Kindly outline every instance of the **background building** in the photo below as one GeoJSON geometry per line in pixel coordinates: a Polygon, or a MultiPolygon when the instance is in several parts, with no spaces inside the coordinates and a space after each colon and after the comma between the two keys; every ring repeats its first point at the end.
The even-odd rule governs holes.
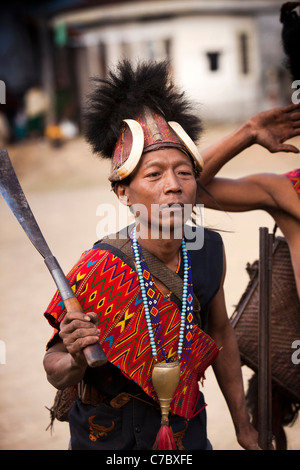
{"type": "Polygon", "coordinates": [[[73,57],[73,76],[76,77],[78,98],[80,104],[89,87],[89,77],[95,75],[105,76],[108,67],[125,57],[134,61],[140,59],[158,59],[169,58],[176,82],[186,90],[191,97],[201,104],[201,112],[206,118],[219,121],[228,120],[241,120],[266,107],[281,105],[287,102],[289,91],[287,87],[288,80],[281,43],[281,25],[279,19],[281,2],[271,1],[182,1],[170,0],[171,1],[131,2],[121,2],[121,4],[97,6],[82,10],[63,13],[54,16],[50,23],[55,29],[64,28],[66,32],[66,41],[64,46],[73,57]]]}
{"type": "Polygon", "coordinates": [[[38,85],[48,97],[47,122],[71,119],[80,125],[84,99],[91,86],[89,79],[93,76],[105,77],[109,68],[125,57],[131,60],[168,58],[175,81],[200,105],[200,112],[204,119],[217,122],[238,122],[263,109],[290,103],[290,79],[285,67],[285,60],[281,43],[280,2],[276,0],[184,0],[119,1],[97,0],[82,1],[62,0],[54,2],[23,2],[21,7],[8,8],[2,23],[6,25],[0,32],[4,39],[0,48],[0,77],[8,86],[9,91],[22,101],[29,89],[38,85]],[[12,53],[8,54],[6,45],[10,45],[12,53]]]}

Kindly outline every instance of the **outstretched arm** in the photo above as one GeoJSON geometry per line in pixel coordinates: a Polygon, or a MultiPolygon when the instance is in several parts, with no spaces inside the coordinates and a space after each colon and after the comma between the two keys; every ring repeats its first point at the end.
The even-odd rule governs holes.
{"type": "Polygon", "coordinates": [[[255,210],[263,210],[269,213],[272,217],[275,210],[279,210],[294,218],[300,222],[300,199],[289,179],[284,175],[280,175],[269,173],[261,173],[235,179],[221,178],[216,177],[204,188],[198,185],[197,203],[202,204],[207,208],[231,212],[243,212],[255,210]]]}
{"type": "Polygon", "coordinates": [[[299,150],[293,145],[285,143],[287,140],[300,134],[300,104],[287,106],[266,111],[259,113],[253,117],[231,134],[227,136],[219,142],[201,151],[204,162],[204,169],[201,175],[200,180],[202,186],[208,184],[212,179],[225,164],[245,149],[254,144],[258,144],[268,149],[271,153],[280,152],[292,152],[299,153],[299,150]]]}
{"type": "Polygon", "coordinates": [[[290,105],[285,107],[275,109],[257,114],[245,124],[230,135],[202,152],[204,163],[204,169],[199,180],[197,203],[202,203],[208,208],[220,210],[240,212],[260,209],[268,211],[275,209],[279,209],[300,220],[300,208],[299,199],[290,182],[284,175],[268,174],[256,174],[237,179],[230,179],[214,177],[220,168],[247,147],[255,143],[263,146],[271,152],[300,152],[294,145],[284,143],[289,139],[300,134],[300,105],[290,105]],[[212,199],[203,189],[204,186],[213,197],[212,199]]]}

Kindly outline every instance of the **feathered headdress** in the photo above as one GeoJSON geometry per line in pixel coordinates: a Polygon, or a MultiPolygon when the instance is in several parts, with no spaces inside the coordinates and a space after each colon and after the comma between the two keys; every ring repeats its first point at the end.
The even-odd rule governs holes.
{"type": "Polygon", "coordinates": [[[198,140],[202,127],[201,120],[183,94],[176,89],[169,76],[169,65],[167,61],[141,63],[134,69],[129,61],[125,60],[118,65],[115,72],[111,70],[106,79],[94,78],[95,89],[89,94],[84,115],[85,138],[92,147],[93,152],[103,157],[112,159],[112,171],[109,179],[114,182],[126,178],[135,168],[144,152],[168,146],[177,147],[189,155],[197,169],[201,170],[203,165],[201,156],[194,142],[198,140]]]}

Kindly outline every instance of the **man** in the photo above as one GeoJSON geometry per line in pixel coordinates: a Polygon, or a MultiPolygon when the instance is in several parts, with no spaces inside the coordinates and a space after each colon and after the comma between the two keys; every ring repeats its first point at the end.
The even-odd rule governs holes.
{"type": "MultiPolygon", "coordinates": [[[[128,62],[124,62],[107,80],[99,80],[89,100],[86,117],[86,135],[95,152],[112,160],[110,180],[117,196],[136,214],[136,226],[128,231],[128,236],[114,244],[108,239],[95,244],[93,248],[84,253],[69,275],[69,280],[85,313],[67,314],[58,294],[54,297],[45,315],[55,329],[43,361],[49,382],[60,390],[81,383],[81,392],[69,415],[72,449],[211,449],[206,433],[205,401],[197,383],[204,378],[204,370],[212,364],[232,417],[239,444],[246,449],[258,449],[257,433],[251,425],[246,410],[238,348],[225,306],[223,286],[226,268],[225,256],[221,236],[205,229],[203,248],[187,251],[184,238],[177,238],[178,228],[185,230],[185,207],[191,208],[197,201],[197,180],[202,169],[202,159],[194,143],[201,132],[201,122],[185,99],[169,81],[167,63],[140,64],[135,71],[128,62]],[[83,348],[100,341],[109,362],[99,369],[89,369],[83,354],[83,348]],[[165,217],[168,221],[169,238],[164,237],[165,217]],[[154,225],[156,238],[150,236],[154,225]],[[158,212],[152,211],[153,206],[161,208],[158,212]],[[135,210],[145,208],[142,215],[135,210]],[[182,280],[178,289],[177,281],[182,280]]],[[[271,142],[267,136],[265,147],[271,142]]]]}

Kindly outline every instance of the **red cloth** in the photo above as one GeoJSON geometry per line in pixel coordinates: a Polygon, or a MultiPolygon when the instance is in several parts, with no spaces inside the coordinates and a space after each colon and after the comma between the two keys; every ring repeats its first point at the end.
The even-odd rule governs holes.
{"type": "MultiPolygon", "coordinates": [[[[119,368],[125,376],[134,381],[151,397],[158,401],[152,383],[151,376],[154,360],[151,350],[147,326],[137,273],[119,258],[110,252],[97,249],[92,249],[85,252],[67,277],[84,311],[92,311],[98,314],[98,327],[100,331],[100,341],[109,361],[119,368]]],[[[219,351],[213,340],[198,327],[194,323],[191,353],[186,366],[181,372],[181,378],[171,404],[171,412],[189,419],[193,417],[196,404],[199,397],[199,390],[198,381],[204,378],[204,371],[215,360],[219,351]]],[[[164,298],[158,291],[157,296],[165,349],[169,359],[176,358],[180,323],[180,312],[176,304],[164,298]]],[[[60,296],[57,292],[47,309],[45,315],[51,325],[57,330],[66,312],[60,296]]],[[[158,361],[164,359],[158,347],[158,361]]],[[[52,345],[50,340],[48,347],[52,345]]]]}
{"type": "Polygon", "coordinates": [[[299,196],[300,194],[300,169],[295,169],[285,174],[285,176],[287,176],[293,185],[295,190],[299,196]]]}

